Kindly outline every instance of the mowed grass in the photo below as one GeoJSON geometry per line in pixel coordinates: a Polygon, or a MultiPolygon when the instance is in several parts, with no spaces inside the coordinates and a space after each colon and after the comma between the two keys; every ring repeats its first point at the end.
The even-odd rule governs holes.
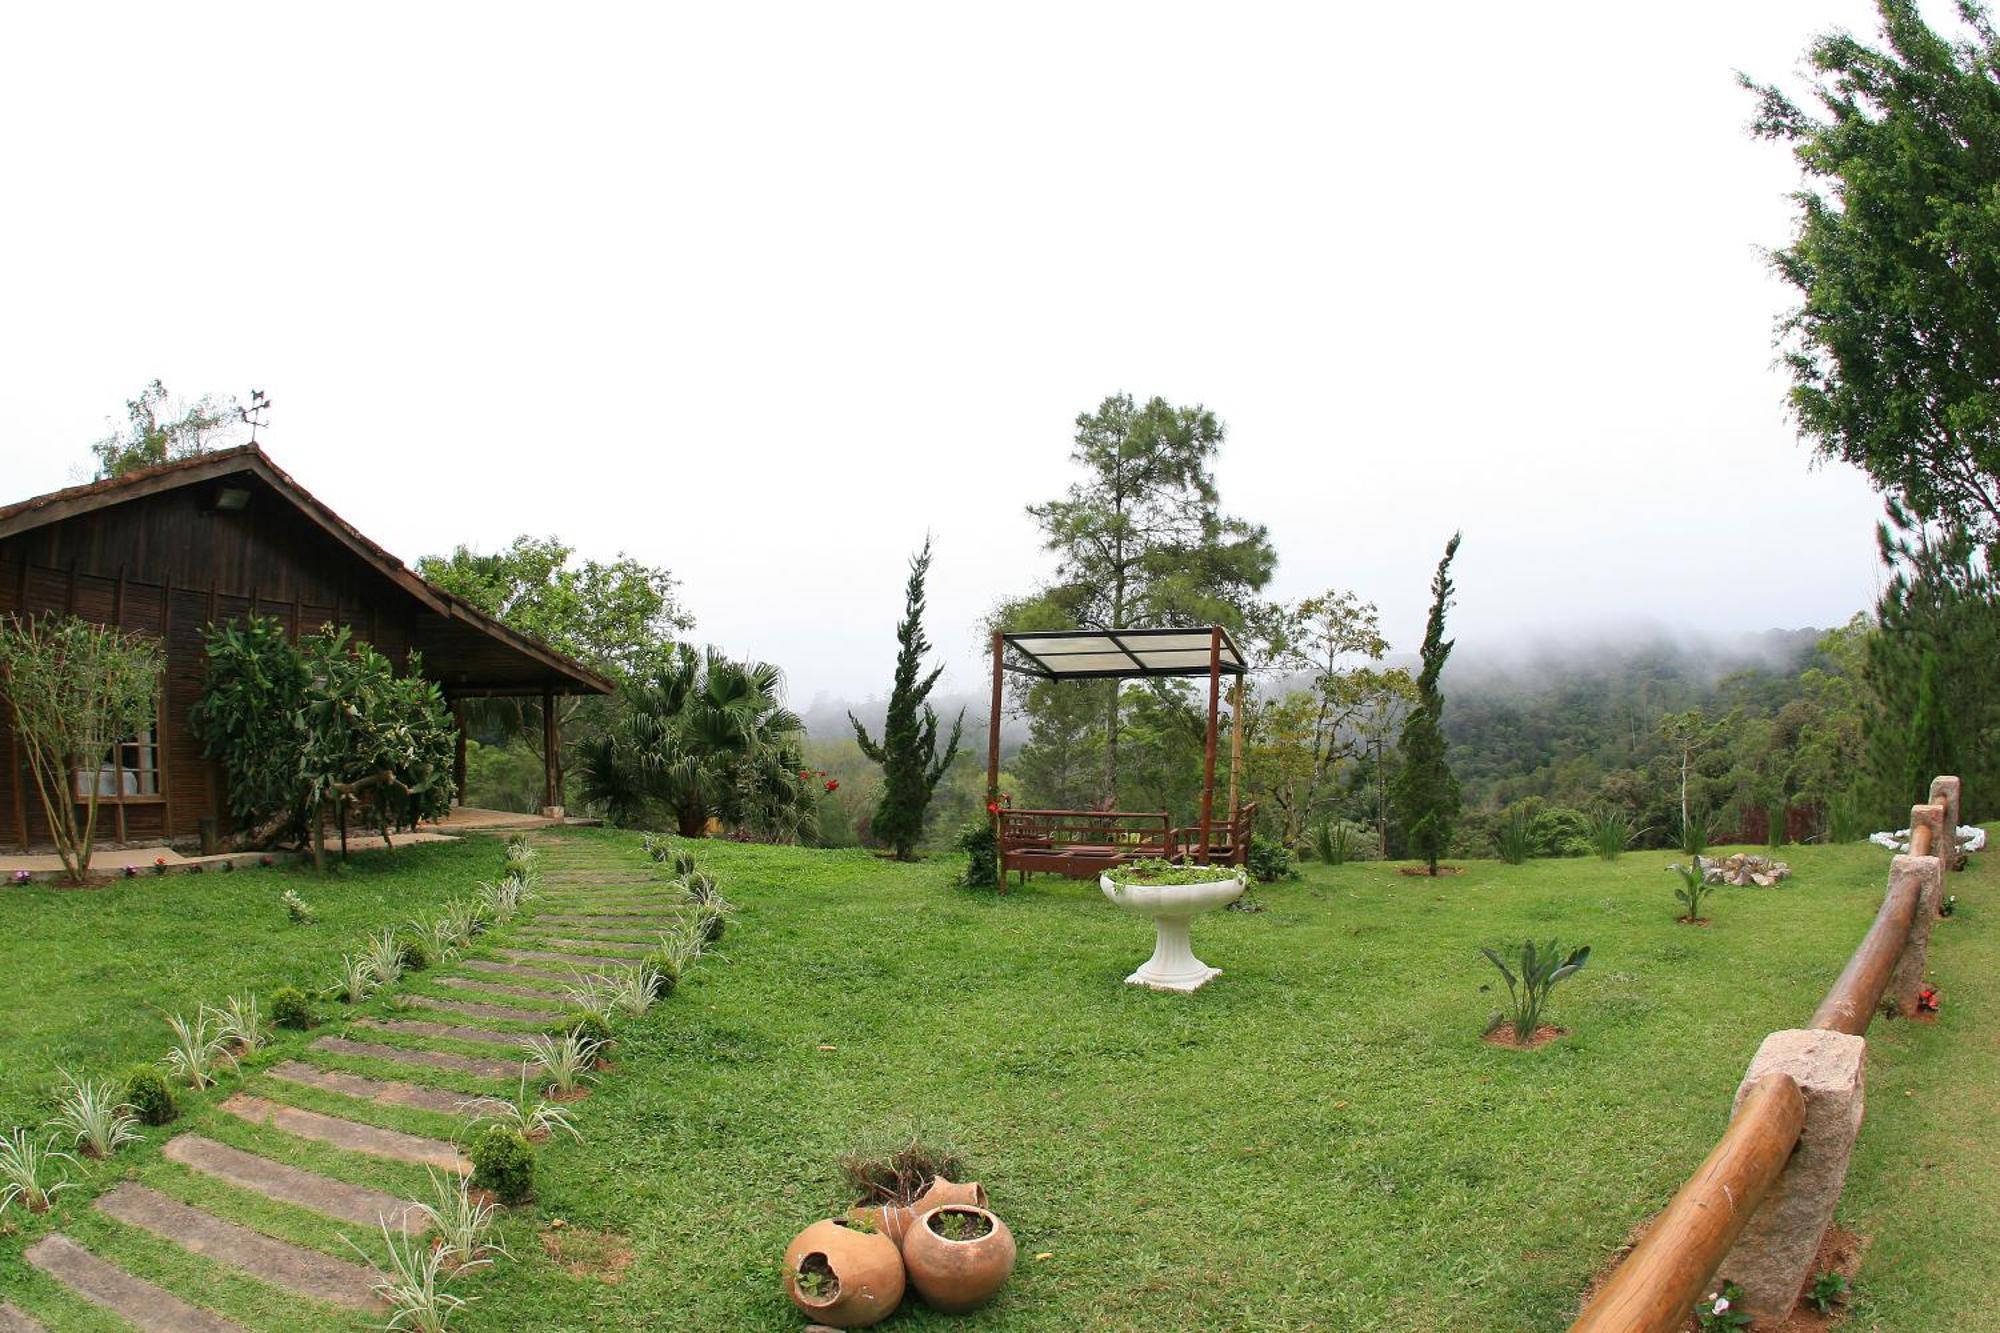
{"type": "MultiPolygon", "coordinates": [[[[1044,878],[1000,896],[952,888],[953,860],[901,866],[866,855],[716,844],[702,852],[743,912],[713,959],[649,1017],[622,1025],[614,1067],[575,1113],[588,1142],[543,1150],[540,1201],[503,1224],[513,1259],[462,1281],[465,1329],[795,1328],[777,1260],[795,1230],[846,1203],[835,1162],[842,1150],[914,1120],[964,1149],[1021,1244],[1020,1268],[997,1304],[961,1321],[909,1304],[891,1326],[1047,1329],[1560,1329],[1586,1280],[1701,1160],[1724,1124],[1734,1086],[1764,1033],[1803,1022],[1874,915],[1889,858],[1874,848],[1788,849],[1798,873],[1786,888],[1719,890],[1708,929],[1676,925],[1666,855],[1470,867],[1464,875],[1429,882],[1377,865],[1308,868],[1303,879],[1258,890],[1262,914],[1217,913],[1196,924],[1196,951],[1226,975],[1196,996],[1153,995],[1121,982],[1150,949],[1150,926],[1111,907],[1093,885],[1044,878]],[[1498,979],[1476,949],[1531,934],[1594,946],[1590,967],[1558,990],[1549,1016],[1570,1034],[1538,1052],[1499,1051],[1478,1041],[1498,979]],[[578,1231],[606,1233],[633,1258],[615,1282],[557,1266],[544,1247],[578,1231]]],[[[165,1047],[151,1009],[319,975],[367,927],[400,921],[490,872],[498,844],[484,840],[365,862],[324,886],[287,874],[138,882],[94,895],[0,896],[8,926],[43,906],[32,950],[12,928],[0,940],[4,1115],[28,1119],[59,1055],[85,1071],[112,1070],[165,1047]],[[275,896],[295,882],[327,919],[310,930],[286,926],[275,896]],[[258,895],[208,905],[183,889],[258,895]],[[178,908],[114,894],[172,891],[178,908]]],[[[2000,1246],[2000,1171],[1985,1148],[1999,1127],[2000,1006],[1980,984],[2000,962],[1988,925],[1994,876],[1978,857],[1932,953],[1946,1008],[1937,1024],[1878,1022],[1871,1033],[1869,1114],[1840,1221],[1872,1239],[1856,1299],[1857,1327],[2000,1329],[2000,1301],[1975,1258],[2000,1246]]],[[[367,1320],[283,1300],[90,1213],[75,1194],[48,1220],[154,1279],[260,1328],[356,1328],[367,1320]]],[[[300,1243],[347,1254],[325,1223],[200,1181],[144,1147],[118,1160],[148,1183],[300,1243]]],[[[422,1191],[421,1173],[365,1162],[222,1116],[209,1097],[184,1122],[204,1133],[381,1188],[422,1191]]],[[[0,1290],[63,1329],[105,1325],[20,1264],[24,1236],[0,1236],[0,1290]]],[[[450,1118],[286,1091],[285,1100],[423,1133],[448,1135],[450,1118]]],[[[570,854],[622,880],[641,865],[634,836],[576,831],[570,854]]]]}

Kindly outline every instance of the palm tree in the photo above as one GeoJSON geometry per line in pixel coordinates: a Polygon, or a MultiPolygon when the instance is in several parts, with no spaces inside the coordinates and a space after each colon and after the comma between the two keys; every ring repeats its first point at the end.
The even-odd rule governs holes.
{"type": "Polygon", "coordinates": [[[682,836],[704,837],[710,817],[788,840],[811,837],[818,827],[811,786],[800,771],[803,721],[781,703],[782,672],[769,663],[730,661],[712,649],[702,654],[683,643],[651,680],[621,690],[618,716],[607,731],[579,746],[584,795],[622,824],[642,823],[650,806],[662,806],[682,836]]]}

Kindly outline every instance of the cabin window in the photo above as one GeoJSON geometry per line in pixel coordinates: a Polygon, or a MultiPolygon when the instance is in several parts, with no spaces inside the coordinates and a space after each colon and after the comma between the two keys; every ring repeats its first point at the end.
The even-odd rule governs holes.
{"type": "Polygon", "coordinates": [[[159,752],[156,727],[150,727],[109,747],[96,771],[81,767],[75,774],[76,795],[80,799],[86,799],[94,787],[100,801],[157,799],[160,793],[159,752]]]}

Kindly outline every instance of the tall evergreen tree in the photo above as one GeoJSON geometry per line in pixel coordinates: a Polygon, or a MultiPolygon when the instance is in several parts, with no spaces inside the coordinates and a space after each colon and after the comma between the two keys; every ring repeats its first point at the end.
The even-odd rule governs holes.
{"type": "Polygon", "coordinates": [[[1938,654],[1927,650],[1922,656],[1903,792],[1916,804],[1928,802],[1931,780],[1935,775],[1957,773],[1958,767],[1955,740],[1950,719],[1945,709],[1941,684],[1938,654]]]}
{"type": "Polygon", "coordinates": [[[862,722],[848,714],[861,750],[884,769],[884,783],[872,824],[873,835],[893,847],[897,860],[911,860],[923,833],[925,813],[938,782],[955,757],[961,739],[964,715],[961,709],[941,756],[938,752],[939,719],[926,699],[942,672],[942,664],[920,677],[923,659],[931,647],[922,627],[926,577],[933,554],[930,537],[911,562],[904,617],[896,629],[899,646],[894,682],[879,744],[872,740],[862,722]]]}
{"type": "Polygon", "coordinates": [[[1442,722],[1441,674],[1454,643],[1444,638],[1445,618],[1454,586],[1448,574],[1462,536],[1456,532],[1448,543],[1432,583],[1433,599],[1421,652],[1422,666],[1417,682],[1418,699],[1404,723],[1401,741],[1403,765],[1394,782],[1393,803],[1399,821],[1404,825],[1409,852],[1425,861],[1430,875],[1437,875],[1439,858],[1448,847],[1461,810],[1460,784],[1448,765],[1442,722]]]}

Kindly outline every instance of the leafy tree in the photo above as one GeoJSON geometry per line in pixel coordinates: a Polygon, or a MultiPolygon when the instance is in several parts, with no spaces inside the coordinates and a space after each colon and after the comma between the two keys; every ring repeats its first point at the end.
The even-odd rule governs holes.
{"type": "Polygon", "coordinates": [[[1670,757],[1677,766],[1681,826],[1688,825],[1694,805],[1690,798],[1690,780],[1697,772],[1697,759],[1720,739],[1723,729],[1707,717],[1700,708],[1668,716],[1661,723],[1662,736],[1668,745],[1670,757]]]}
{"type": "Polygon", "coordinates": [[[1462,804],[1459,782],[1448,764],[1442,718],[1444,702],[1440,676],[1454,644],[1444,637],[1446,615],[1454,588],[1449,571],[1462,537],[1456,532],[1448,542],[1432,583],[1433,599],[1421,651],[1422,666],[1417,681],[1417,701],[1404,723],[1401,741],[1403,765],[1394,782],[1393,801],[1398,819],[1404,824],[1410,852],[1425,861],[1429,874],[1436,877],[1439,857],[1449,846],[1462,804]]]}
{"type": "Polygon", "coordinates": [[[1012,764],[1020,782],[1021,804],[1024,808],[1086,809],[1096,800],[1102,773],[1102,717],[1112,682],[1094,681],[1073,682],[1037,680],[1027,687],[1024,700],[1029,736],[1012,764]]]}
{"type": "Polygon", "coordinates": [[[1260,701],[1245,731],[1258,737],[1252,766],[1263,770],[1262,794],[1268,795],[1281,840],[1287,848],[1298,848],[1307,827],[1333,792],[1337,767],[1358,757],[1363,740],[1355,724],[1370,706],[1378,678],[1350,662],[1378,662],[1389,646],[1379,631],[1378,609],[1347,590],[1331,589],[1274,611],[1267,622],[1271,642],[1266,663],[1278,671],[1308,676],[1310,687],[1260,701]]]}
{"type": "Polygon", "coordinates": [[[252,843],[288,836],[310,840],[316,868],[324,865],[324,832],[330,815],[341,830],[343,849],[350,817],[357,814],[384,833],[444,814],[453,796],[454,727],[438,686],[423,676],[419,657],[412,653],[401,676],[389,659],[339,626],[291,641],[276,620],[254,616],[210,627],[207,679],[189,719],[210,755],[221,760],[228,778],[230,809],[252,843]]]}
{"type": "MultiPolygon", "coordinates": [[[[1241,626],[1253,595],[1268,582],[1277,560],[1264,527],[1221,514],[1211,466],[1226,436],[1222,423],[1206,407],[1175,407],[1158,396],[1139,406],[1129,394],[1117,394],[1077,418],[1071,459],[1085,474],[1059,499],[1028,507],[1042,528],[1044,547],[1057,557],[1056,582],[1039,596],[1003,609],[999,619],[1008,629],[1025,628],[1019,613],[1028,602],[1056,612],[1063,623],[1033,626],[1113,629],[1142,623],[1241,626]]],[[[1104,794],[1115,797],[1118,790],[1120,691],[1112,687],[1104,709],[1104,794]]]]}
{"type": "Polygon", "coordinates": [[[679,644],[652,678],[621,689],[617,715],[609,727],[578,745],[584,797],[605,807],[620,824],[642,824],[655,804],[665,810],[682,836],[705,837],[710,817],[781,840],[807,840],[816,834],[815,779],[802,763],[803,722],[781,703],[782,672],[769,663],[733,662],[712,649],[704,654],[679,644]]]}
{"type": "Polygon", "coordinates": [[[1970,39],[1952,42],[1926,26],[1915,0],[1877,0],[1885,45],[1873,47],[1842,31],[1822,36],[1807,51],[1821,114],[1808,112],[1776,88],[1743,81],[1760,99],[1753,131],[1762,138],[1788,143],[1809,183],[1795,195],[1800,217],[1792,244],[1771,256],[1775,270],[1803,299],[1781,325],[1780,343],[1794,382],[1789,399],[1799,426],[1820,457],[1851,462],[1920,512],[1967,527],[1984,543],[2000,536],[2000,292],[2000,149],[2000,45],[1983,6],[1961,0],[1957,8],[1970,39]]]}
{"type": "Polygon", "coordinates": [[[222,398],[209,394],[191,402],[173,398],[157,378],[126,404],[126,423],[107,422],[109,432],[90,446],[99,479],[116,477],[132,471],[194,456],[231,445],[246,431],[243,412],[234,397],[222,398]]]}
{"type": "Polygon", "coordinates": [[[898,656],[881,742],[874,741],[861,721],[848,714],[862,753],[883,768],[884,781],[872,825],[873,836],[892,847],[897,860],[911,861],[924,830],[925,814],[934,790],[958,751],[965,717],[961,708],[941,755],[938,749],[939,719],[927,699],[943,670],[942,664],[920,676],[930,645],[924,633],[925,582],[932,557],[932,545],[928,536],[921,551],[911,559],[904,618],[897,624],[898,656]]]}
{"type": "MultiPolygon", "coordinates": [[[[694,624],[679,602],[677,582],[666,568],[648,566],[622,553],[613,561],[576,560],[575,547],[554,536],[537,538],[523,533],[501,551],[483,555],[461,544],[447,556],[423,556],[416,567],[423,577],[480,610],[616,681],[641,681],[668,665],[673,641],[694,624]]],[[[540,759],[544,734],[540,700],[529,697],[465,701],[469,724],[488,736],[508,736],[540,759]]],[[[609,711],[601,698],[567,695],[557,700],[557,727],[569,750],[607,724],[609,711]]],[[[566,755],[557,754],[558,782],[567,770],[566,755]]]]}
{"type": "Polygon", "coordinates": [[[69,616],[28,619],[10,615],[0,619],[0,698],[4,696],[61,863],[72,882],[83,883],[89,870],[101,790],[100,772],[115,745],[154,724],[162,669],[160,650],[153,641],[69,616]]]}

